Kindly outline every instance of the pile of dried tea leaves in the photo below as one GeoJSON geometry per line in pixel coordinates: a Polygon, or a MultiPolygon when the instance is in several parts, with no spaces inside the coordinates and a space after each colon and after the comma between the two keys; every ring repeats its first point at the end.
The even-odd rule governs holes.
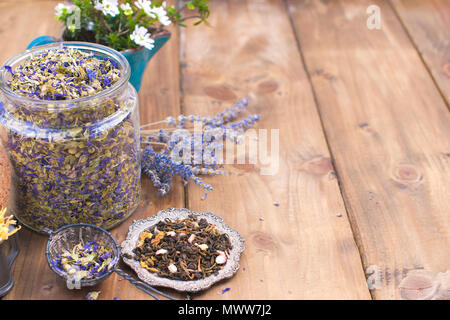
{"type": "Polygon", "coordinates": [[[140,262],[141,267],[162,277],[178,280],[194,280],[203,279],[213,274],[215,274],[224,267],[228,259],[232,246],[228,235],[220,233],[214,225],[208,223],[206,219],[202,218],[198,220],[196,215],[191,215],[187,218],[178,220],[164,219],[140,234],[140,241],[137,246],[132,252],[136,255],[132,258],[140,262]]]}

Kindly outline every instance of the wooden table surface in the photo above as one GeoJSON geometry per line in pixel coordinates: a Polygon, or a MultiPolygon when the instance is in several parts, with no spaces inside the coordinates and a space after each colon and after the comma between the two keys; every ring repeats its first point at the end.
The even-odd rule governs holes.
{"type": "MultiPolygon", "coordinates": [[[[227,165],[228,176],[205,179],[216,188],[202,201],[202,190],[194,185],[184,187],[179,181],[167,197],[159,199],[148,178],[143,178],[143,201],[131,219],[111,231],[120,243],[124,239],[132,220],[144,218],[170,207],[186,207],[193,210],[215,212],[246,239],[246,249],[241,259],[242,269],[231,279],[217,284],[205,292],[194,295],[194,299],[400,299],[398,284],[412,270],[421,269],[436,273],[450,269],[450,118],[449,110],[450,86],[450,0],[345,0],[327,1],[301,0],[212,0],[210,26],[171,29],[173,37],[148,65],[140,94],[141,123],[146,123],[181,114],[211,115],[245,96],[251,96],[251,110],[263,115],[258,128],[279,129],[280,166],[276,175],[260,175],[261,164],[227,165]],[[381,28],[370,30],[367,26],[367,8],[374,4],[380,8],[381,28]],[[375,287],[367,285],[376,275],[380,281],[375,287]],[[227,287],[232,289],[221,296],[217,292],[227,287]]],[[[61,27],[54,17],[55,1],[35,0],[0,0],[0,63],[24,49],[38,35],[60,35],[61,27]]],[[[86,292],[69,291],[47,267],[44,252],[46,237],[24,229],[20,233],[21,252],[13,267],[16,285],[4,299],[84,299],[86,292]]],[[[147,295],[114,274],[99,286],[100,299],[149,299],[147,295]]],[[[167,290],[181,299],[186,295],[167,290]]]]}

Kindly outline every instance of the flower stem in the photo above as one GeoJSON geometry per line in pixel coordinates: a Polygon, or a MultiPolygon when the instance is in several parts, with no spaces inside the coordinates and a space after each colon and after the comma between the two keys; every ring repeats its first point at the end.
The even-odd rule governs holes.
{"type": "Polygon", "coordinates": [[[160,121],[155,122],[151,123],[148,123],[143,125],[142,124],[140,128],[142,129],[146,127],[153,126],[158,124],[167,123],[167,120],[162,120],[160,121]]]}

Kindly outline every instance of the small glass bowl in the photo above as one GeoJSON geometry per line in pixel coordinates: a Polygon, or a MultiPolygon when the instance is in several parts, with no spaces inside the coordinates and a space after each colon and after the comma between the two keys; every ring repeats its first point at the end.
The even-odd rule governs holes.
{"type": "Polygon", "coordinates": [[[120,258],[120,248],[116,241],[110,233],[101,227],[89,224],[78,223],[64,226],[57,230],[58,231],[45,230],[50,236],[46,249],[46,256],[48,264],[51,270],[57,274],[60,278],[66,282],[69,289],[95,286],[108,277],[116,268],[120,258]],[[68,274],[55,267],[52,261],[58,258],[58,254],[60,255],[66,250],[70,250],[75,246],[81,242],[87,242],[89,241],[95,241],[111,248],[112,252],[112,260],[107,269],[107,272],[99,277],[90,279],[82,279],[79,283],[78,287],[68,275],[68,274]]]}

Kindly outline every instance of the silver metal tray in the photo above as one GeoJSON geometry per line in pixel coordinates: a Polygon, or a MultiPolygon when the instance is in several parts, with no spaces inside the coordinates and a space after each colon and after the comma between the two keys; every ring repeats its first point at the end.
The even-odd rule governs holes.
{"type": "Polygon", "coordinates": [[[159,286],[172,288],[178,291],[189,292],[195,292],[207,289],[215,283],[221,280],[232,277],[240,268],[239,261],[241,253],[244,251],[244,240],[236,230],[232,229],[218,216],[208,212],[196,212],[185,209],[170,208],[159,212],[154,216],[147,219],[135,221],[129,228],[128,235],[121,245],[122,256],[125,263],[129,265],[136,273],[141,280],[152,286],[159,286]],[[161,277],[141,267],[138,261],[123,257],[127,254],[134,257],[133,250],[139,242],[139,237],[141,233],[160,221],[167,218],[174,220],[187,218],[191,214],[198,216],[200,218],[204,218],[211,224],[215,224],[217,229],[222,233],[228,234],[232,247],[229,258],[223,269],[218,271],[217,275],[210,275],[204,279],[184,281],[185,280],[174,280],[161,277]]]}

